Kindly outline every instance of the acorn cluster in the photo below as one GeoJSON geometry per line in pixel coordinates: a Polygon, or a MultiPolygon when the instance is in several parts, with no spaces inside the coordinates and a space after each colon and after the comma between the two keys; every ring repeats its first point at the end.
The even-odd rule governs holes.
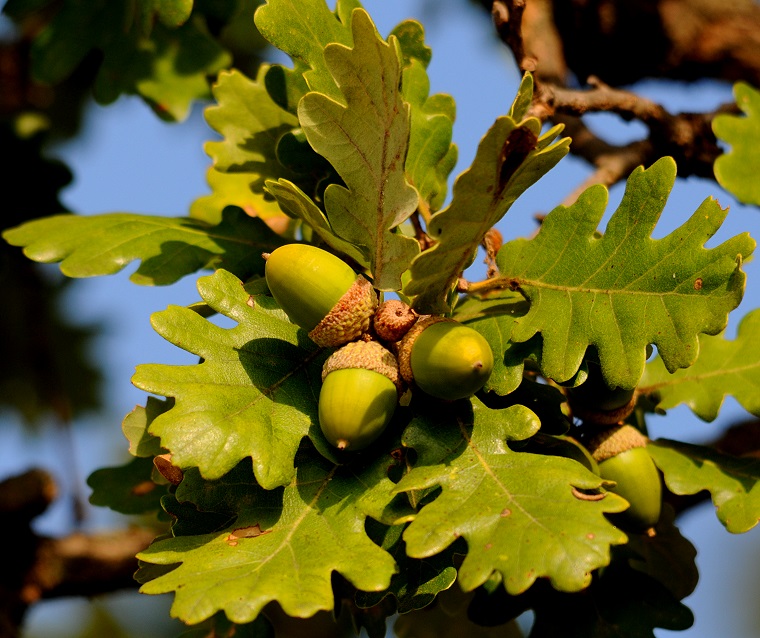
{"type": "Polygon", "coordinates": [[[328,441],[338,449],[355,451],[365,448],[381,435],[392,418],[400,398],[408,388],[414,388],[439,399],[448,401],[471,396],[485,385],[493,368],[493,354],[488,343],[478,332],[446,317],[418,314],[400,300],[388,300],[381,304],[371,282],[333,254],[311,245],[292,243],[278,248],[266,257],[265,275],[270,292],[291,321],[305,330],[313,341],[322,347],[337,348],[324,363],[318,410],[320,427],[328,441]]]}

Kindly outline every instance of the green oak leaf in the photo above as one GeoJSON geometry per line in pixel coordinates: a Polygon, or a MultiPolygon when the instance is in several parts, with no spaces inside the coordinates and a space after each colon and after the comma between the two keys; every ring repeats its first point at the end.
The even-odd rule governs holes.
{"type": "MultiPolygon", "coordinates": [[[[513,342],[510,338],[515,323],[528,312],[530,306],[522,294],[515,291],[506,290],[497,292],[484,299],[469,297],[455,306],[454,318],[479,332],[488,342],[494,354],[494,365],[492,373],[484,387],[485,392],[492,391],[503,396],[514,391],[523,381],[524,360],[533,354],[534,341],[526,344],[513,342]]],[[[536,356],[540,355],[540,345],[536,356]]]]}
{"type": "Polygon", "coordinates": [[[717,417],[725,396],[732,396],[750,413],[760,417],[760,354],[756,346],[760,339],[760,310],[756,309],[745,316],[739,324],[736,340],[726,340],[722,334],[717,336],[699,335],[699,357],[690,368],[669,373],[658,356],[647,364],[638,389],[641,393],[650,395],[656,409],[667,410],[684,402],[700,418],[709,422],[717,417]]]}
{"type": "Polygon", "coordinates": [[[263,274],[264,262],[261,253],[270,251],[285,242],[261,220],[251,218],[231,207],[225,211],[220,224],[212,225],[197,219],[153,216],[124,213],[114,213],[90,216],[56,215],[29,222],[4,232],[3,237],[12,245],[24,247],[24,255],[35,261],[45,263],[61,262],[61,272],[70,277],[90,277],[117,273],[134,260],[141,260],[140,267],[129,277],[132,282],[143,285],[167,285],[199,269],[224,268],[241,277],[263,274]]]}
{"type": "Polygon", "coordinates": [[[367,252],[336,235],[327,218],[318,206],[294,183],[284,179],[276,181],[270,180],[266,182],[266,188],[274,197],[283,211],[307,224],[322,241],[337,252],[346,256],[363,268],[369,268],[370,264],[367,252]]]}
{"type": "Polygon", "coordinates": [[[712,123],[713,131],[717,137],[731,146],[731,150],[715,159],[714,172],[718,182],[741,201],[750,204],[760,205],[760,182],[757,178],[757,167],[760,163],[760,91],[743,82],[734,85],[734,93],[737,104],[746,116],[722,114],[715,117],[712,123]]]}
{"type": "Polygon", "coordinates": [[[511,451],[505,439],[523,439],[535,432],[541,424],[532,412],[520,404],[504,410],[490,410],[473,398],[471,415],[449,408],[449,422],[437,422],[435,428],[421,428],[413,421],[404,434],[405,445],[415,448],[419,461],[395,488],[400,492],[425,489],[435,485],[442,487],[441,495],[423,507],[404,533],[408,556],[423,559],[439,553],[461,536],[467,541],[468,552],[459,570],[458,581],[464,591],[470,591],[482,584],[495,572],[500,573],[507,591],[513,595],[523,592],[537,579],[547,577],[557,590],[577,591],[589,586],[592,571],[610,563],[610,545],[624,543],[627,537],[606,519],[604,514],[625,510],[625,501],[608,492],[602,498],[583,498],[582,491],[599,491],[604,482],[572,459],[511,451]]]}
{"type": "Polygon", "coordinates": [[[675,631],[688,629],[695,622],[692,612],[655,579],[634,569],[624,562],[619,561],[604,569],[585,592],[570,594],[552,591],[548,586],[535,593],[533,609],[535,617],[529,638],[622,638],[656,638],[655,629],[662,628],[675,631]]]}
{"type": "Polygon", "coordinates": [[[543,374],[562,383],[575,375],[589,346],[597,347],[603,374],[610,387],[632,388],[637,385],[644,370],[647,344],[654,343],[669,372],[694,364],[699,353],[698,333],[716,334],[725,328],[728,314],[742,299],[745,277],[740,265],[752,252],[756,244],[745,232],[710,250],[703,245],[718,230],[728,213],[709,197],[685,224],[660,240],[650,238],[676,178],[676,164],[670,157],[659,160],[648,169],[638,168],[629,177],[624,196],[601,238],[594,236],[607,204],[607,189],[600,185],[589,187],[571,207],[558,206],[545,219],[535,239],[519,239],[503,245],[496,258],[503,283],[521,291],[531,303],[530,311],[516,322],[510,337],[515,342],[526,342],[540,332],[544,341],[540,363],[543,374]]]}
{"type": "Polygon", "coordinates": [[[153,544],[137,557],[143,562],[161,565],[179,565],[170,572],[144,584],[140,591],[150,594],[176,592],[171,614],[188,623],[198,623],[222,610],[232,622],[245,623],[255,619],[267,603],[275,600],[288,616],[306,618],[321,610],[333,610],[334,598],[331,577],[335,571],[361,591],[380,591],[386,589],[397,568],[391,555],[371,541],[365,531],[365,515],[360,505],[365,489],[360,476],[342,472],[340,467],[317,460],[299,465],[297,477],[285,488],[261,492],[257,507],[242,509],[234,523],[220,533],[166,539],[153,544]]]}
{"type": "Polygon", "coordinates": [[[122,466],[101,468],[93,472],[87,479],[87,484],[92,490],[89,501],[94,505],[106,507],[123,514],[133,515],[161,511],[160,500],[167,492],[167,484],[159,484],[153,480],[153,459],[139,457],[132,459],[122,466]]]}
{"type": "MultiPolygon", "coordinates": [[[[303,88],[340,100],[341,93],[326,65],[325,50],[331,43],[339,43],[349,47],[353,45],[352,33],[349,24],[351,9],[361,6],[357,0],[338,0],[335,13],[331,12],[324,0],[269,0],[256,10],[254,18],[256,26],[263,37],[277,48],[286,53],[295,61],[295,74],[302,76],[306,84],[303,88]]],[[[295,106],[302,95],[289,96],[288,104],[295,106]]],[[[295,80],[288,80],[287,83],[292,90],[295,80]]],[[[288,70],[282,69],[285,76],[289,75],[288,70]]]]}
{"type": "Polygon", "coordinates": [[[151,24],[154,15],[158,18],[162,24],[168,27],[178,27],[186,22],[190,17],[193,7],[193,0],[140,0],[136,5],[143,14],[142,21],[147,24],[151,24]]]}
{"type": "Polygon", "coordinates": [[[619,553],[626,557],[631,567],[650,576],[666,587],[676,599],[681,600],[690,595],[697,586],[699,575],[695,560],[697,552],[692,543],[682,535],[675,523],[675,513],[672,507],[664,504],[660,519],[656,525],[654,535],[644,534],[631,535],[628,544],[618,549],[619,553]]]}
{"type": "Polygon", "coordinates": [[[569,150],[570,138],[564,138],[553,144],[562,127],[557,126],[542,134],[538,118],[515,119],[516,101],[510,114],[498,118],[480,142],[473,164],[455,180],[452,202],[448,206],[431,217],[426,230],[435,243],[416,258],[411,267],[411,281],[405,286],[404,294],[413,297],[413,308],[424,313],[445,313],[450,311],[449,297],[463,271],[469,266],[484,236],[506,213],[519,196],[559,162],[569,150]]]}
{"type": "MultiPolygon", "coordinates": [[[[395,600],[395,609],[397,613],[402,614],[426,607],[432,603],[440,592],[448,589],[455,583],[457,571],[453,564],[452,549],[423,560],[412,559],[407,556],[402,536],[404,525],[383,526],[376,524],[370,528],[371,519],[368,523],[368,531],[375,542],[392,555],[399,566],[399,571],[392,577],[389,590],[381,592],[357,592],[356,603],[361,608],[369,608],[379,604],[388,596],[393,596],[395,600]]],[[[461,553],[466,553],[466,549],[462,548],[461,553]]]]}
{"type": "Polygon", "coordinates": [[[137,457],[153,457],[164,452],[160,445],[160,439],[148,433],[150,426],[157,416],[164,413],[174,406],[172,399],[161,400],[155,397],[147,397],[146,406],[136,406],[124,419],[122,423],[122,431],[129,443],[129,453],[137,457]]]}
{"type": "Polygon", "coordinates": [[[396,47],[381,40],[367,12],[357,8],[352,15],[352,28],[356,44],[352,50],[340,44],[329,44],[324,52],[325,62],[341,88],[343,102],[313,91],[303,97],[298,108],[299,121],[311,146],[328,160],[342,178],[345,186],[334,183],[327,187],[324,194],[325,208],[330,224],[338,236],[349,242],[368,249],[374,285],[379,290],[393,291],[401,289],[401,276],[419,250],[418,241],[394,231],[417,209],[418,193],[405,179],[404,166],[409,140],[409,109],[399,90],[401,72],[396,47]]]}
{"type": "Polygon", "coordinates": [[[435,604],[399,616],[394,625],[394,637],[403,638],[523,638],[523,634],[514,620],[494,626],[482,626],[470,619],[468,607],[473,599],[474,593],[463,593],[457,584],[443,591],[437,596],[435,604]]]}
{"type": "Polygon", "coordinates": [[[138,366],[132,382],[139,388],[151,393],[175,398],[174,408],[154,419],[149,432],[161,438],[161,445],[172,453],[172,463],[182,468],[196,466],[207,480],[221,477],[246,457],[251,457],[257,481],[267,489],[287,484],[294,474],[294,457],[303,437],[310,436],[324,454],[331,454],[317,424],[317,400],[321,383],[321,367],[328,353],[320,349],[279,310],[271,296],[249,296],[238,279],[225,270],[220,270],[198,280],[198,288],[203,300],[214,310],[239,324],[229,330],[219,327],[187,308],[172,306],[151,316],[152,326],[165,339],[202,358],[202,363],[189,366],[147,364],[138,366]]]}
{"type": "Polygon", "coordinates": [[[272,68],[262,64],[255,81],[236,70],[221,73],[212,90],[217,104],[205,110],[206,122],[223,138],[219,141],[206,142],[204,149],[213,161],[213,167],[219,172],[230,175],[229,179],[243,179],[247,181],[252,208],[259,214],[277,212],[277,205],[264,190],[264,184],[267,179],[285,178],[297,181],[298,175],[285,167],[277,160],[276,151],[280,138],[298,126],[297,118],[280,107],[270,96],[265,85],[265,78],[272,68]]]}
{"type": "Polygon", "coordinates": [[[754,527],[760,519],[760,459],[749,457],[737,457],[719,452],[707,447],[664,439],[658,439],[649,443],[647,449],[664,476],[665,483],[670,491],[678,495],[692,495],[704,490],[709,491],[719,519],[730,533],[743,533],[754,527]]]}
{"type": "Polygon", "coordinates": [[[93,87],[95,98],[104,105],[113,102],[123,93],[139,95],[151,105],[159,116],[169,120],[182,120],[188,115],[192,101],[209,97],[208,76],[213,75],[230,64],[232,58],[208,32],[202,16],[191,17],[192,2],[180,0],[172,2],[136,2],[135,12],[125,11],[122,3],[106,2],[85,3],[65,2],[34,39],[31,53],[33,74],[41,83],[58,84],[70,76],[92,51],[97,51],[102,59],[93,87]]]}
{"type": "Polygon", "coordinates": [[[231,64],[232,58],[206,30],[201,18],[187,22],[175,30],[167,28],[162,24],[155,24],[149,40],[142,40],[137,43],[127,42],[118,50],[107,50],[94,89],[96,99],[106,104],[115,100],[122,93],[136,93],[149,103],[158,115],[170,121],[180,121],[186,118],[194,101],[211,97],[208,76],[213,76],[231,64]],[[139,67],[125,71],[125,66],[134,61],[142,62],[139,67]]]}
{"type": "Polygon", "coordinates": [[[415,20],[410,20],[403,21],[394,27],[389,36],[394,36],[398,41],[405,67],[411,65],[413,60],[420,62],[424,68],[427,68],[432,58],[432,49],[426,45],[423,25],[415,20]]]}
{"type": "Polygon", "coordinates": [[[410,105],[410,130],[409,145],[405,168],[408,181],[418,190],[420,201],[420,208],[428,216],[443,205],[446,196],[448,176],[456,164],[458,153],[456,146],[452,144],[453,126],[455,115],[455,105],[452,96],[441,94],[429,96],[429,80],[423,63],[413,58],[403,71],[402,88],[403,97],[410,105]]]}
{"type": "Polygon", "coordinates": [[[210,224],[218,224],[222,219],[222,214],[225,208],[232,206],[240,208],[250,217],[270,218],[282,214],[278,202],[265,194],[253,192],[251,185],[259,178],[255,174],[240,172],[222,172],[210,166],[206,174],[207,182],[211,189],[211,193],[200,197],[193,201],[189,211],[190,217],[204,221],[210,224]]]}

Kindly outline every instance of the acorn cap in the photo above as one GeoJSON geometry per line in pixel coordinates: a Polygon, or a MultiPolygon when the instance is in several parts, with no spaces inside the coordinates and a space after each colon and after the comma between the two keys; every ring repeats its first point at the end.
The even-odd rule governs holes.
{"type": "Polygon", "coordinates": [[[399,300],[391,299],[382,303],[376,311],[372,319],[373,328],[380,339],[390,342],[397,342],[408,332],[418,319],[418,315],[411,309],[409,305],[399,300]]]}
{"type": "Polygon", "coordinates": [[[322,320],[309,332],[309,336],[314,342],[323,347],[337,347],[358,338],[369,329],[370,321],[377,307],[378,301],[377,295],[371,283],[361,275],[358,275],[354,282],[322,320]]]}
{"type": "Polygon", "coordinates": [[[327,375],[334,371],[343,369],[356,368],[364,369],[376,372],[388,378],[395,386],[399,395],[403,392],[403,384],[395,356],[378,342],[374,341],[355,341],[345,345],[333,353],[325,362],[322,372],[322,382],[326,379],[327,375]]]}
{"type": "Polygon", "coordinates": [[[649,439],[636,428],[627,424],[623,424],[608,429],[596,435],[588,442],[587,449],[591,452],[592,456],[598,463],[618,455],[630,449],[637,448],[646,447],[649,439]]]}

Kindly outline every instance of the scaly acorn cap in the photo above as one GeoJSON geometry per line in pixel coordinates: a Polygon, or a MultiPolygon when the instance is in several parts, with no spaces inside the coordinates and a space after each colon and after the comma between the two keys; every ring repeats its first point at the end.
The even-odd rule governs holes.
{"type": "Polygon", "coordinates": [[[373,317],[372,322],[375,332],[380,339],[389,342],[397,342],[408,332],[418,319],[418,315],[411,309],[409,305],[400,300],[391,299],[380,304],[373,317]]]}
{"type": "Polygon", "coordinates": [[[599,463],[616,456],[628,450],[647,446],[649,439],[636,428],[627,424],[623,424],[608,429],[598,434],[591,438],[586,447],[590,451],[593,458],[599,463]]]}
{"type": "Polygon", "coordinates": [[[446,321],[453,322],[454,320],[441,316],[433,315],[424,315],[419,317],[417,321],[405,335],[398,345],[398,364],[400,373],[403,379],[408,383],[412,383],[414,378],[411,365],[411,354],[414,343],[419,335],[428,327],[436,323],[446,321]]]}
{"type": "Polygon", "coordinates": [[[388,378],[395,386],[399,395],[403,393],[403,382],[400,375],[396,358],[392,353],[379,343],[375,341],[355,341],[347,344],[334,352],[325,362],[322,372],[322,382],[332,371],[351,368],[359,368],[376,372],[388,378]]]}
{"type": "Polygon", "coordinates": [[[321,347],[337,347],[358,338],[369,329],[370,321],[378,304],[378,297],[371,283],[361,275],[358,275],[354,283],[316,327],[308,333],[310,338],[321,347]]]}

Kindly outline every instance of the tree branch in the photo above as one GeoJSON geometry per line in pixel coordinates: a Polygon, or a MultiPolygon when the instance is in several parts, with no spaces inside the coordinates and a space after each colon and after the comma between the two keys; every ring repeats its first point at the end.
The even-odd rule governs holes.
{"type": "Polygon", "coordinates": [[[0,635],[14,638],[20,635],[20,626],[29,607],[40,600],[66,596],[92,596],[138,586],[132,577],[138,565],[135,555],[149,545],[158,533],[155,529],[133,527],[113,533],[88,534],[75,533],[63,538],[38,537],[31,528],[31,520],[46,510],[56,497],[57,489],[51,476],[42,470],[31,470],[23,474],[9,478],[0,483],[0,517],[3,521],[4,532],[14,539],[14,550],[7,555],[5,568],[0,576],[0,635]]]}

